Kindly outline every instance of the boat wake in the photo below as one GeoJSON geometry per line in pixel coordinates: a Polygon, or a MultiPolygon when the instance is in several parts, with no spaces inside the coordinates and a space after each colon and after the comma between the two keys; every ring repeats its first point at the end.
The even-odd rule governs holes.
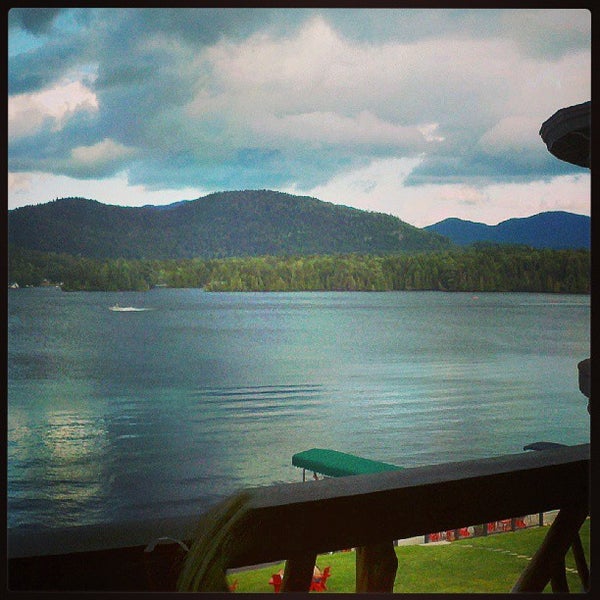
{"type": "Polygon", "coordinates": [[[129,306],[123,307],[116,305],[114,306],[109,307],[109,310],[116,312],[141,312],[151,310],[150,308],[145,308],[129,306]]]}

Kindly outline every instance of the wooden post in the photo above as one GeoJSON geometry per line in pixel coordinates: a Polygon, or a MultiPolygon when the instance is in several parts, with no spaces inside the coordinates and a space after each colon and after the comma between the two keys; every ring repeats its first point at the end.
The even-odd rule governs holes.
{"type": "Polygon", "coordinates": [[[315,567],[317,554],[307,554],[307,555],[289,558],[286,562],[282,587],[281,592],[308,592],[312,581],[314,567],[315,567]]]}
{"type": "Polygon", "coordinates": [[[555,573],[551,576],[551,588],[553,593],[569,593],[569,589],[566,574],[566,566],[564,557],[562,561],[557,562],[555,573]]]}
{"type": "Polygon", "coordinates": [[[375,592],[383,592],[392,593],[397,570],[398,562],[394,547],[393,542],[385,542],[357,548],[356,555],[356,593],[375,592]]]}
{"type": "Polygon", "coordinates": [[[577,569],[582,585],[583,591],[585,592],[589,591],[589,569],[586,561],[580,536],[578,534],[573,541],[571,549],[572,549],[577,569]]]}
{"type": "Polygon", "coordinates": [[[564,558],[568,549],[578,536],[578,532],[586,518],[588,513],[587,502],[562,508],[557,515],[541,545],[513,588],[511,592],[536,592],[541,593],[549,581],[553,580],[553,587],[561,585],[557,575],[559,569],[564,570],[564,558]]]}

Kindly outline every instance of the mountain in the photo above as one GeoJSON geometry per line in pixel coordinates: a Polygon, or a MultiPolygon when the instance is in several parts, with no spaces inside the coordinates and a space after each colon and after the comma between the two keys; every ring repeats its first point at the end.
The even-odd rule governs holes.
{"type": "Polygon", "coordinates": [[[488,242],[512,244],[521,244],[539,248],[563,249],[574,248],[590,248],[591,240],[591,217],[560,211],[551,211],[524,218],[515,218],[504,221],[494,226],[455,218],[450,218],[424,228],[428,231],[440,234],[449,238],[458,245],[466,245],[476,242],[488,242]]]}
{"type": "Polygon", "coordinates": [[[312,198],[265,190],[245,190],[214,193],[195,200],[179,202],[166,206],[122,207],[81,198],[63,198],[45,204],[12,209],[8,214],[8,245],[37,251],[64,253],[93,258],[159,259],[200,257],[205,258],[266,255],[293,255],[355,253],[379,254],[406,251],[440,250],[452,246],[451,242],[439,234],[414,227],[393,216],[337,205],[312,198]]]}

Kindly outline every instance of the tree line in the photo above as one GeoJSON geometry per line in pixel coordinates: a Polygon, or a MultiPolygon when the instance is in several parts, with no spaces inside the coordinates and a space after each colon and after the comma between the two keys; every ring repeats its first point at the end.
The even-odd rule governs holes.
{"type": "Polygon", "coordinates": [[[137,259],[95,259],[55,253],[43,253],[19,248],[9,249],[8,269],[9,283],[16,282],[21,286],[36,286],[49,283],[60,285],[64,291],[82,290],[97,291],[145,290],[157,286],[184,288],[202,288],[208,291],[369,291],[424,290],[484,292],[521,292],[590,293],[590,250],[557,250],[485,243],[478,243],[468,247],[432,252],[379,255],[355,254],[297,256],[263,256],[215,259],[202,258],[159,260],[137,259]]]}

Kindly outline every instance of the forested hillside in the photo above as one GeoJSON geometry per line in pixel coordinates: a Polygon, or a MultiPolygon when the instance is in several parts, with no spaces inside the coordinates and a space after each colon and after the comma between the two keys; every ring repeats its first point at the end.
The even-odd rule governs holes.
{"type": "Polygon", "coordinates": [[[467,247],[456,246],[447,237],[412,226],[392,216],[331,204],[312,198],[261,190],[238,192],[224,192],[166,206],[126,207],[106,205],[92,200],[70,198],[9,211],[9,283],[35,286],[50,282],[61,285],[63,290],[146,290],[155,286],[196,287],[211,291],[382,290],[511,291],[590,293],[590,250],[556,250],[520,245],[477,243],[467,247]]]}
{"type": "Polygon", "coordinates": [[[160,259],[199,258],[218,258],[238,256],[334,254],[339,253],[381,253],[436,250],[451,247],[451,242],[441,235],[414,227],[391,215],[369,212],[325,202],[309,197],[302,197],[266,190],[249,190],[237,192],[220,192],[192,201],[180,202],[167,206],[126,207],[109,205],[81,198],[60,199],[46,204],[23,207],[8,212],[8,241],[12,246],[45,252],[63,253],[91,258],[160,259]]]}
{"type": "Polygon", "coordinates": [[[455,218],[449,218],[423,229],[438,233],[451,239],[455,244],[466,245],[481,241],[511,244],[523,244],[538,248],[569,249],[590,248],[591,242],[591,220],[589,216],[559,211],[550,211],[524,218],[512,218],[493,226],[455,218]]]}
{"type": "Polygon", "coordinates": [[[379,255],[326,255],[276,257],[272,256],[218,259],[142,260],[110,259],[92,259],[62,254],[49,254],[19,249],[9,251],[9,279],[21,285],[39,285],[44,281],[61,283],[64,290],[145,290],[157,285],[203,288],[208,291],[315,291],[319,290],[370,291],[405,290],[480,291],[590,293],[590,252],[586,250],[554,250],[525,247],[479,244],[465,249],[413,254],[379,255]]]}

